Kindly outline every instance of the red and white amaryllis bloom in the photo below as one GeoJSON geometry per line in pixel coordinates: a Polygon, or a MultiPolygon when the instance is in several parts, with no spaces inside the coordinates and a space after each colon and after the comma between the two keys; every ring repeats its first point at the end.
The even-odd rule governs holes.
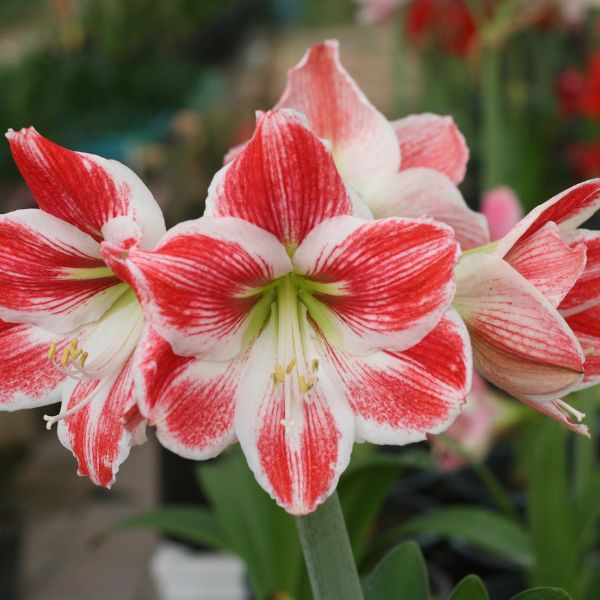
{"type": "MultiPolygon", "coordinates": [[[[468,208],[456,185],[464,179],[469,153],[465,140],[451,117],[432,114],[413,115],[391,122],[372,105],[340,62],[338,41],[329,40],[310,48],[300,62],[289,71],[287,85],[276,107],[295,109],[305,114],[316,134],[330,143],[336,164],[344,180],[366,203],[376,218],[396,216],[403,217],[429,216],[452,226],[462,249],[469,249],[488,243],[489,235],[484,216],[468,208]]],[[[225,158],[226,162],[236,156],[243,144],[231,150],[225,158]]]]}
{"type": "Polygon", "coordinates": [[[60,440],[78,458],[79,474],[89,476],[94,483],[110,487],[121,462],[126,458],[131,446],[143,439],[143,426],[136,410],[131,369],[133,352],[142,333],[143,317],[139,303],[132,289],[108,268],[100,253],[101,242],[107,241],[124,252],[135,247],[151,249],[165,232],[162,214],[149,191],[135,174],[120,163],[59,147],[30,128],[7,134],[13,156],[40,209],[19,210],[0,216],[0,332],[4,351],[0,360],[0,409],[7,410],[35,407],[62,401],[61,411],[56,416],[47,416],[48,427],[57,422],[60,440]]]}
{"type": "Polygon", "coordinates": [[[105,243],[103,253],[114,271],[133,282],[151,327],[169,342],[176,354],[150,330],[140,348],[140,411],[157,429],[159,440],[172,451],[195,460],[213,457],[237,438],[260,484],[291,514],[309,513],[332,492],[349,459],[354,440],[398,444],[422,440],[428,433],[444,431],[455,418],[470,386],[470,348],[464,325],[449,307],[454,292],[453,271],[459,251],[450,227],[430,220],[393,218],[376,221],[357,218],[353,201],[339,175],[327,145],[310,130],[301,114],[281,109],[260,116],[254,136],[242,153],[214,177],[207,202],[207,216],[179,225],[168,233],[153,252],[133,248],[127,255],[105,243]]]}
{"type": "Polygon", "coordinates": [[[587,427],[572,420],[580,421],[583,416],[559,398],[573,390],[596,384],[600,379],[600,361],[598,353],[600,346],[600,232],[577,229],[600,207],[600,180],[592,180],[572,187],[533,210],[499,241],[464,257],[457,269],[457,292],[454,304],[468,326],[473,346],[474,362],[478,371],[495,384],[540,411],[562,422],[579,433],[587,435],[587,427]]]}

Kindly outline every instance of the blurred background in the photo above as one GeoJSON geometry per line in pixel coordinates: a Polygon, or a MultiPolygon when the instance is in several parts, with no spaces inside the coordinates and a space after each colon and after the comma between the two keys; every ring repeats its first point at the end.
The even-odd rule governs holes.
{"type": "MultiPolygon", "coordinates": [[[[581,180],[600,175],[600,25],[598,6],[582,0],[193,0],[1,0],[0,5],[0,130],[32,125],[59,144],[123,161],[142,177],[163,209],[168,225],[201,215],[208,185],[228,149],[252,135],[255,110],[272,107],[283,90],[287,71],[310,45],[331,37],[340,40],[342,62],[372,102],[390,119],[427,111],[453,115],[472,150],[467,175],[460,189],[474,209],[485,191],[508,185],[526,210],[581,180]]],[[[112,491],[97,488],[75,475],[75,460],[45,428],[42,410],[0,414],[0,600],[69,600],[73,599],[162,600],[264,598],[310,598],[291,522],[260,494],[235,451],[201,468],[166,453],[152,440],[131,452],[112,491]],[[134,515],[171,504],[197,506],[229,532],[227,541],[212,539],[199,524],[186,531],[184,513],[163,512],[137,521],[134,515]],[[267,543],[247,536],[259,520],[267,543]],[[124,532],[97,537],[122,520],[124,532]],[[245,510],[249,520],[231,524],[245,510]],[[210,546],[232,551],[213,555],[210,546]],[[258,554],[270,568],[256,564],[258,554]]],[[[600,551],[598,529],[600,482],[596,441],[580,440],[482,384],[472,395],[468,420],[443,438],[396,452],[357,450],[356,464],[339,489],[348,516],[361,507],[360,531],[351,531],[360,565],[365,571],[396,541],[416,537],[425,553],[434,597],[446,598],[453,584],[471,571],[485,578],[492,600],[502,600],[530,585],[561,585],[577,600],[600,599],[600,551]]],[[[35,205],[12,161],[7,144],[0,144],[0,201],[3,212],[35,205]]],[[[592,431],[597,421],[598,394],[592,390],[571,401],[586,413],[592,431]]]]}

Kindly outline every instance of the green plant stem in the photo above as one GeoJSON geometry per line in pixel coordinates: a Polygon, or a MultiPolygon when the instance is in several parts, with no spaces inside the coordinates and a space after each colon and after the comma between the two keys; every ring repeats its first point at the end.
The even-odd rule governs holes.
{"type": "Polygon", "coordinates": [[[314,600],[332,600],[337,598],[347,600],[363,600],[363,595],[341,506],[336,491],[331,497],[314,512],[305,516],[296,518],[297,527],[314,597],[314,600]]]}
{"type": "Polygon", "coordinates": [[[481,130],[482,134],[481,143],[482,169],[482,192],[504,183],[504,177],[502,160],[504,150],[503,146],[501,88],[501,55],[499,50],[495,48],[488,48],[483,51],[481,78],[481,130]]]}

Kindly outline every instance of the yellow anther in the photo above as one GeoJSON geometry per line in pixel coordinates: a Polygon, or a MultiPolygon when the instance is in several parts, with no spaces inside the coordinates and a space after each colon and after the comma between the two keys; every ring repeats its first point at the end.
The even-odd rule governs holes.
{"type": "Polygon", "coordinates": [[[313,372],[316,372],[318,370],[319,366],[319,360],[315,358],[311,361],[311,365],[313,372]]]}
{"type": "Polygon", "coordinates": [[[291,374],[291,373],[295,366],[297,362],[297,360],[295,357],[291,359],[286,368],[286,372],[288,375],[291,374]]]}
{"type": "Polygon", "coordinates": [[[70,345],[71,348],[76,349],[78,346],[78,340],[79,339],[75,338],[71,340],[69,345],[70,345]]]}
{"type": "Polygon", "coordinates": [[[299,375],[299,385],[300,389],[303,394],[308,392],[310,388],[308,384],[304,375],[299,375]]]}
{"type": "Polygon", "coordinates": [[[311,377],[308,381],[308,390],[309,390],[314,386],[316,381],[314,377],[311,377]]]}
{"type": "Polygon", "coordinates": [[[81,367],[85,367],[85,364],[88,357],[88,352],[85,352],[85,351],[81,354],[80,361],[79,360],[81,367]]]}
{"type": "Polygon", "coordinates": [[[273,376],[276,383],[283,383],[285,379],[285,374],[282,367],[279,363],[276,363],[274,371],[273,376]]]}
{"type": "Polygon", "coordinates": [[[587,357],[593,354],[595,350],[595,348],[593,347],[588,347],[590,348],[585,348],[583,351],[584,356],[587,357]]]}
{"type": "Polygon", "coordinates": [[[81,348],[72,348],[70,354],[71,360],[75,361],[82,353],[83,352],[81,348]]]}
{"type": "Polygon", "coordinates": [[[68,347],[63,350],[62,355],[60,361],[61,366],[65,367],[69,362],[70,360],[70,355],[71,351],[70,347],[68,347]]]}
{"type": "Polygon", "coordinates": [[[53,360],[56,354],[57,350],[57,344],[53,342],[50,346],[48,352],[48,359],[53,360]]]}

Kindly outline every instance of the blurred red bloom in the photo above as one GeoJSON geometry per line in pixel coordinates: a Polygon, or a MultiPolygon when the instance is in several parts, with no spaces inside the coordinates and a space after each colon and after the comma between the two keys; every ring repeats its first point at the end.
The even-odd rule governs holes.
{"type": "Polygon", "coordinates": [[[584,80],[581,95],[581,112],[585,115],[592,118],[600,119],[600,51],[596,51],[589,59],[587,68],[584,74],[584,80]]]}
{"type": "Polygon", "coordinates": [[[569,69],[560,74],[556,81],[555,90],[559,100],[561,111],[567,117],[582,115],[593,119],[600,120],[600,50],[589,56],[587,68],[582,72],[575,69],[569,69]]]}
{"type": "Polygon", "coordinates": [[[578,176],[585,178],[597,177],[600,176],[600,141],[590,144],[579,144],[572,147],[569,151],[569,156],[578,176]]]}
{"type": "Polygon", "coordinates": [[[560,110],[563,116],[568,118],[576,116],[579,112],[581,107],[581,99],[584,82],[583,74],[575,69],[569,68],[557,76],[555,83],[555,92],[558,99],[560,110]]]}
{"type": "Polygon", "coordinates": [[[477,27],[473,16],[464,0],[414,0],[408,10],[406,20],[407,35],[410,43],[416,46],[420,46],[428,34],[432,35],[437,43],[445,50],[457,56],[466,56],[477,38],[477,27]]]}

